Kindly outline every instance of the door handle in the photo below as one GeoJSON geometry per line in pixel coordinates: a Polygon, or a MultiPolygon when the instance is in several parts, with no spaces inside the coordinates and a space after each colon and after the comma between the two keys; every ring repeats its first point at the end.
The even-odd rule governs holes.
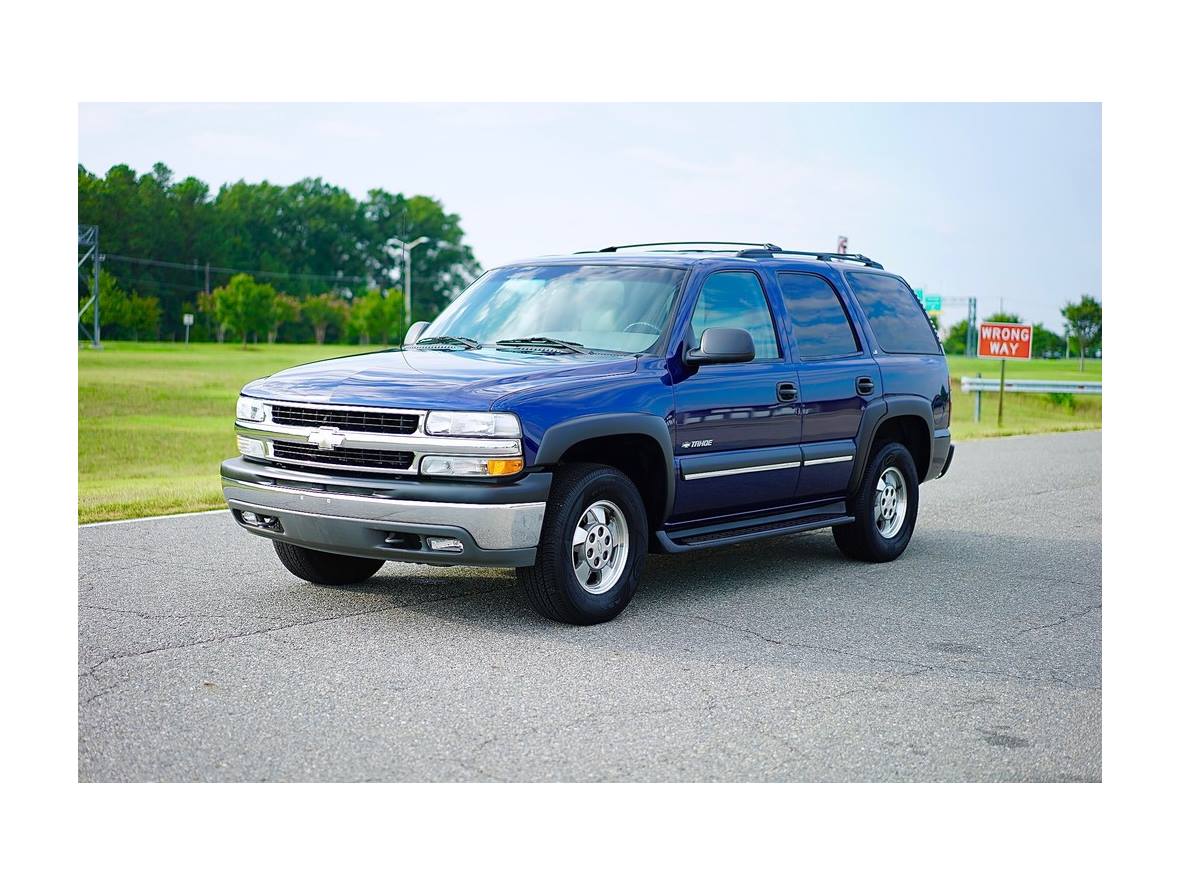
{"type": "Polygon", "coordinates": [[[868,376],[861,376],[856,379],[855,386],[857,394],[864,396],[869,396],[874,392],[875,386],[873,379],[868,376]]]}
{"type": "Polygon", "coordinates": [[[777,395],[780,402],[795,402],[798,398],[798,390],[797,385],[793,382],[786,381],[777,383],[777,395]]]}

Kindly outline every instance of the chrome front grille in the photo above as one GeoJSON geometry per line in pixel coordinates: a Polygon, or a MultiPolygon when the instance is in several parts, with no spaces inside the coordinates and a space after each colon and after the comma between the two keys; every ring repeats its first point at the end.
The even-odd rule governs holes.
{"type": "Polygon", "coordinates": [[[273,460],[277,461],[321,465],[345,469],[358,469],[368,471],[404,471],[410,467],[414,459],[414,452],[380,450],[357,448],[343,448],[325,451],[314,445],[277,440],[271,442],[273,460]]]}
{"type": "Polygon", "coordinates": [[[312,406],[275,403],[270,406],[272,422],[280,425],[306,427],[332,426],[342,430],[396,434],[413,434],[418,430],[420,415],[413,413],[352,409],[331,409],[312,406]]]}
{"type": "Polygon", "coordinates": [[[237,420],[235,424],[240,449],[246,457],[304,470],[326,473],[379,473],[417,476],[420,457],[427,455],[460,455],[504,458],[521,457],[523,449],[520,438],[472,438],[440,436],[425,434],[425,410],[332,405],[265,400],[265,420],[259,421],[237,420]]]}

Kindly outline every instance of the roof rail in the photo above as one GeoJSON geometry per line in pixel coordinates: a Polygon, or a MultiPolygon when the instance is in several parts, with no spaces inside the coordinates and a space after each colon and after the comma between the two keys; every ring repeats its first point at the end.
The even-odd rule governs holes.
{"type": "MultiPolygon", "coordinates": [[[[616,252],[622,249],[640,248],[656,246],[735,246],[754,247],[760,252],[773,251],[782,251],[772,243],[763,243],[724,241],[683,241],[671,241],[644,243],[612,245],[601,249],[575,253],[576,254],[589,254],[593,251],[608,253],[616,252]]],[[[668,250],[671,251],[711,251],[699,249],[690,249],[688,250],[668,250]]]]}
{"type": "Polygon", "coordinates": [[[884,269],[883,265],[861,254],[785,250],[776,247],[772,248],[768,246],[763,248],[757,247],[740,251],[736,257],[757,257],[761,255],[787,255],[809,257],[824,261],[844,260],[856,262],[875,269],[884,269]]]}

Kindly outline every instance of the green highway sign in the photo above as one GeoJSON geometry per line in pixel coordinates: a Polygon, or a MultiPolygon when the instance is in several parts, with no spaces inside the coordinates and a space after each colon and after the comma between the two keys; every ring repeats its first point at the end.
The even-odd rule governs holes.
{"type": "Polygon", "coordinates": [[[941,295],[932,294],[930,295],[924,295],[923,297],[925,309],[928,311],[941,311],[941,295]]]}

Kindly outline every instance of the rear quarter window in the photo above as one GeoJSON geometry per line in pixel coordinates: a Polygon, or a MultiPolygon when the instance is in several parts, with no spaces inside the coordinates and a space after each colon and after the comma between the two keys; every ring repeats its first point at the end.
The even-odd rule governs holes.
{"type": "Polygon", "coordinates": [[[880,274],[852,272],[845,274],[853,293],[864,312],[881,349],[890,353],[940,354],[941,350],[929,319],[913,293],[906,284],[896,278],[880,274]]]}
{"type": "Polygon", "coordinates": [[[860,350],[844,308],[832,286],[819,276],[794,272],[779,272],[777,277],[791,323],[800,358],[804,360],[829,359],[856,354],[860,350]]]}

